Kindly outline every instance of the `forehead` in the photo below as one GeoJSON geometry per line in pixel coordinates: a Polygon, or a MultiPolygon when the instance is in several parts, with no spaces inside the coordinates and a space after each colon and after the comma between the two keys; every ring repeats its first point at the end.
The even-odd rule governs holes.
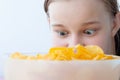
{"type": "Polygon", "coordinates": [[[53,10],[53,13],[55,9],[56,13],[58,11],[62,12],[62,10],[65,11],[63,10],[68,11],[72,11],[72,10],[76,12],[79,12],[82,11],[80,12],[84,11],[82,12],[87,11],[89,12],[92,11],[90,12],[94,11],[98,11],[102,10],[104,13],[106,11],[107,13],[106,8],[104,4],[101,0],[52,0],[49,6],[49,10],[53,10]]]}
{"type": "Polygon", "coordinates": [[[97,19],[101,19],[102,21],[102,18],[108,17],[108,13],[103,3],[99,0],[60,0],[56,1],[56,0],[50,4],[49,7],[49,12],[51,20],[55,19],[53,20],[65,21],[66,19],[64,18],[67,18],[67,22],[69,20],[76,20],[78,21],[79,18],[79,21],[84,20],[84,21],[89,19],[93,19],[93,18],[97,20],[97,19]]]}

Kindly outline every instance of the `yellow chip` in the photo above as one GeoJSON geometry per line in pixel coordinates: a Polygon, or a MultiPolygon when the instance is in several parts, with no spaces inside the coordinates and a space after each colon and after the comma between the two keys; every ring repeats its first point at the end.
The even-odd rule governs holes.
{"type": "Polygon", "coordinates": [[[66,61],[75,60],[107,60],[114,59],[113,56],[107,55],[105,55],[103,51],[100,47],[92,45],[85,46],[85,47],[81,45],[77,45],[76,47],[68,47],[70,48],[64,47],[55,47],[50,49],[48,53],[48,54],[43,55],[39,54],[38,54],[35,56],[30,56],[22,55],[21,53],[17,52],[11,56],[11,58],[16,59],[32,60],[56,60],[63,61],[68,60],[66,61]]]}
{"type": "Polygon", "coordinates": [[[94,45],[89,45],[84,47],[90,52],[94,54],[96,54],[100,53],[104,54],[103,50],[99,47],[94,45]]]}

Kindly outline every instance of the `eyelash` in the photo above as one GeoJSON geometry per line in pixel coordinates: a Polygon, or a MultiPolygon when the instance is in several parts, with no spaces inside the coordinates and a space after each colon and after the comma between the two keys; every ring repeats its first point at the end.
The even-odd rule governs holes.
{"type": "MultiPolygon", "coordinates": [[[[87,29],[82,32],[84,35],[91,37],[89,36],[94,36],[97,30],[95,29],[87,29]],[[91,35],[89,31],[92,31],[92,33],[91,35]],[[87,33],[87,31],[88,31],[88,32],[87,33]]],[[[57,30],[55,31],[59,37],[63,38],[67,37],[69,33],[66,31],[61,31],[57,30]]]]}
{"type": "Polygon", "coordinates": [[[87,29],[83,31],[84,34],[88,36],[92,36],[95,35],[96,31],[95,29],[87,29]],[[88,32],[87,33],[87,31],[88,31],[88,32]]]}
{"type": "Polygon", "coordinates": [[[63,37],[63,38],[68,36],[69,33],[65,31],[56,31],[56,33],[57,33],[59,37],[63,37]]]}

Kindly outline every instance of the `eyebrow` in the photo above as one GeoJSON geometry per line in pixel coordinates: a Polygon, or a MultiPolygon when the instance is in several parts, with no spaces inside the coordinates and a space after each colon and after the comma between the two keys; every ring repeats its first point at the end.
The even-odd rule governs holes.
{"type": "Polygon", "coordinates": [[[96,24],[100,24],[100,22],[98,21],[89,21],[84,23],[80,26],[86,26],[96,24]]]}
{"type": "Polygon", "coordinates": [[[65,27],[65,25],[57,23],[53,23],[55,24],[51,24],[51,26],[56,27],[65,27]]]}
{"type": "MultiPolygon", "coordinates": [[[[81,26],[86,26],[96,24],[100,24],[100,22],[98,21],[89,21],[87,22],[86,22],[80,25],[81,26]]],[[[53,23],[52,25],[51,23],[51,26],[56,27],[65,27],[65,25],[57,23],[53,23]]]]}

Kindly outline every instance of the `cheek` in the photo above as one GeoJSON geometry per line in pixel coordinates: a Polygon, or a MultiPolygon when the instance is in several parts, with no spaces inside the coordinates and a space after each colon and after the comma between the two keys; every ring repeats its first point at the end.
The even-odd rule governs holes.
{"type": "Polygon", "coordinates": [[[60,47],[58,46],[65,47],[66,45],[66,41],[68,40],[62,39],[54,35],[53,36],[53,41],[52,39],[53,43],[53,47],[60,47]]]}
{"type": "Polygon", "coordinates": [[[97,45],[101,47],[102,47],[105,42],[103,38],[104,37],[95,37],[93,38],[89,38],[84,40],[85,42],[84,41],[85,45],[97,45]]]}
{"type": "Polygon", "coordinates": [[[97,37],[93,39],[89,39],[89,41],[87,43],[91,45],[97,45],[103,48],[103,45],[104,47],[106,43],[106,39],[105,41],[103,37],[97,37]]]}
{"type": "Polygon", "coordinates": [[[101,47],[104,51],[106,54],[110,48],[111,51],[112,49],[111,45],[112,46],[113,46],[112,43],[112,37],[109,35],[100,35],[98,36],[97,36],[93,38],[90,39],[86,39],[86,45],[97,45],[101,47]]]}

